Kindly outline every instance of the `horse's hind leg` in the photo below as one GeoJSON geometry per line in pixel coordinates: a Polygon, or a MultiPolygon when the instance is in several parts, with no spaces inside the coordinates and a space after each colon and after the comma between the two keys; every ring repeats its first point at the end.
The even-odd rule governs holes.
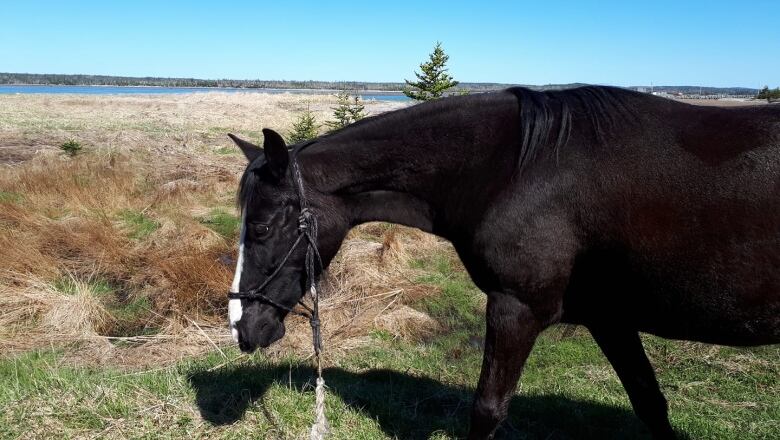
{"type": "Polygon", "coordinates": [[[512,295],[501,293],[489,293],[486,312],[487,324],[484,357],[480,378],[472,411],[469,439],[491,439],[499,423],[506,417],[509,402],[515,390],[525,362],[539,333],[548,323],[549,319],[543,319],[529,307],[512,295]]]}
{"type": "Polygon", "coordinates": [[[616,372],[627,393],[636,414],[647,426],[655,439],[675,439],[676,437],[668,419],[667,403],[661,391],[653,370],[643,348],[638,332],[634,330],[618,329],[611,327],[589,326],[590,331],[598,345],[604,353],[616,372]]]}

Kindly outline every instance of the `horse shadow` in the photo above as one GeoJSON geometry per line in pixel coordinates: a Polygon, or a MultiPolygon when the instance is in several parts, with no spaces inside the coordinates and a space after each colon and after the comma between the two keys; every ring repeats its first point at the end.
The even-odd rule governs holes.
{"type": "MultiPolygon", "coordinates": [[[[339,368],[327,368],[323,373],[328,385],[328,394],[338,396],[349,407],[377,421],[382,430],[391,438],[408,439],[426,439],[436,433],[462,438],[467,434],[473,389],[445,384],[436,380],[384,369],[356,373],[339,368]]],[[[509,417],[500,427],[495,438],[501,439],[650,439],[649,433],[632,411],[595,402],[576,400],[560,395],[515,396],[510,403],[509,417]]],[[[310,369],[290,365],[252,366],[233,367],[211,372],[201,371],[188,374],[188,379],[196,394],[196,402],[203,419],[214,425],[228,425],[240,420],[248,408],[256,402],[271,424],[275,425],[274,417],[264,402],[266,392],[273,384],[313,392],[313,377],[310,369]]]]}

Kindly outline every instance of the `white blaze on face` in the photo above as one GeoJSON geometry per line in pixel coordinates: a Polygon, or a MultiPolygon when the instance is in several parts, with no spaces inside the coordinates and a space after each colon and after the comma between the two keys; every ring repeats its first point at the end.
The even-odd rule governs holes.
{"type": "MultiPolygon", "coordinates": [[[[235,273],[231,288],[231,292],[240,292],[240,283],[244,262],[244,252],[245,224],[244,217],[242,214],[241,229],[239,243],[239,247],[235,273]]],[[[241,318],[243,313],[240,299],[230,299],[228,311],[229,313],[229,320],[231,333],[236,343],[238,343],[238,334],[237,323],[241,318]]]]}

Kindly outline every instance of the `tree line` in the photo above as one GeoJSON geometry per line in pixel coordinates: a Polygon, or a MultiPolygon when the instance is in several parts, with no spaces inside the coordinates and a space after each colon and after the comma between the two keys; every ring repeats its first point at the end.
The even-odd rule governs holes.
{"type": "MultiPolygon", "coordinates": [[[[254,79],[250,80],[144,77],[108,76],[104,75],[6,73],[0,72],[0,85],[23,85],[118,86],[177,87],[191,87],[216,88],[221,87],[255,89],[299,89],[364,91],[368,90],[387,91],[401,91],[409,85],[405,82],[320,81],[308,80],[266,80],[254,79]]],[[[480,92],[498,90],[513,86],[522,86],[534,90],[557,90],[586,85],[581,83],[534,85],[522,84],[459,82],[449,93],[480,92]]],[[[718,94],[747,95],[760,93],[758,89],[740,88],[721,88],[685,86],[655,86],[655,90],[673,93],[680,92],[688,94],[701,91],[706,94],[718,94]]]]}
{"type": "MultiPolygon", "coordinates": [[[[240,88],[255,89],[308,89],[364,91],[368,90],[387,91],[401,91],[406,85],[402,82],[327,81],[305,80],[269,80],[251,79],[247,80],[227,79],[170,78],[160,77],[133,77],[98,75],[70,74],[0,73],[0,85],[56,85],[79,86],[135,86],[158,87],[240,88]]],[[[511,86],[507,84],[491,83],[463,83],[460,88],[476,91],[497,90],[511,86]]]]}
{"type": "Polygon", "coordinates": [[[758,99],[766,99],[769,101],[780,100],[780,86],[774,89],[770,89],[767,85],[764,88],[760,90],[756,97],[758,99]]]}
{"type": "Polygon", "coordinates": [[[322,89],[339,90],[343,89],[360,90],[400,91],[403,83],[381,82],[290,80],[258,80],[214,79],[180,78],[108,76],[104,75],[5,73],[0,73],[0,84],[11,85],[58,85],[101,86],[138,86],[161,87],[199,87],[208,88],[212,87],[261,89],[265,88],[274,89],[322,89]]]}
{"type": "MultiPolygon", "coordinates": [[[[77,86],[131,86],[164,87],[240,88],[255,89],[299,89],[364,91],[368,90],[385,91],[401,91],[408,85],[402,82],[323,81],[307,80],[267,80],[253,79],[249,80],[223,79],[174,78],[156,77],[130,77],[101,75],[67,74],[0,73],[0,85],[54,85],[77,86]]],[[[467,83],[463,82],[454,87],[456,91],[468,91],[477,92],[503,89],[517,84],[491,83],[467,83]]],[[[523,85],[535,89],[550,89],[569,88],[578,84],[565,84],[540,86],[523,85]]]]}

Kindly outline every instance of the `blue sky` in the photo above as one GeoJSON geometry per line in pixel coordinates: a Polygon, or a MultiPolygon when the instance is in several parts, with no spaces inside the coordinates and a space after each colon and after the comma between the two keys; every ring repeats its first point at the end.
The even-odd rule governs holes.
{"type": "Polygon", "coordinates": [[[252,79],[304,79],[374,81],[399,81],[410,77],[438,39],[450,57],[450,72],[461,81],[537,84],[580,82],[629,86],[633,85],[780,86],[780,0],[708,1],[523,1],[505,2],[396,0],[387,2],[263,1],[25,1],[5,1],[0,8],[0,72],[75,73],[145,76],[252,79]]]}

